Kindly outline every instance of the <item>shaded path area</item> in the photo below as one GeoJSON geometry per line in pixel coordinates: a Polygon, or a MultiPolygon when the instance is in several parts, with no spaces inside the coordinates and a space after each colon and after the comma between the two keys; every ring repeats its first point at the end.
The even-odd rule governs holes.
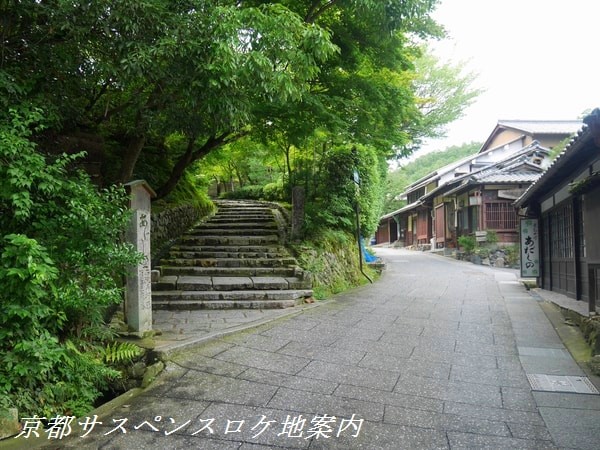
{"type": "Polygon", "coordinates": [[[517,282],[515,271],[477,266],[427,254],[398,250],[380,249],[388,267],[380,281],[339,296],[324,305],[194,346],[175,354],[157,383],[129,402],[103,416],[84,439],[82,427],[74,424],[71,438],[54,443],[54,448],[155,449],[260,449],[264,448],[415,449],[504,448],[509,449],[600,448],[600,395],[532,392],[526,373],[582,374],[562,345],[536,299],[517,282]]]}

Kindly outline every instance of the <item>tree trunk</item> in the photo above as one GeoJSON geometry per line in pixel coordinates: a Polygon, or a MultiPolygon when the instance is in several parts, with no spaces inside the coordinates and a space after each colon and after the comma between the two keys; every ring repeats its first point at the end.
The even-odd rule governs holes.
{"type": "Polygon", "coordinates": [[[141,136],[136,136],[131,139],[125,153],[121,166],[120,182],[124,184],[131,181],[137,161],[146,141],[146,135],[139,135],[141,136]]]}
{"type": "Polygon", "coordinates": [[[189,165],[205,156],[211,151],[227,143],[244,136],[248,132],[241,132],[234,135],[226,133],[208,138],[202,146],[194,150],[196,139],[190,138],[186,152],[182,155],[173,168],[168,180],[162,186],[156,190],[157,196],[155,199],[160,199],[166,197],[175,187],[189,165]]]}
{"type": "Polygon", "coordinates": [[[243,188],[245,183],[244,182],[243,174],[241,172],[237,167],[235,167],[236,177],[237,177],[240,188],[243,188]]]}
{"type": "Polygon", "coordinates": [[[329,9],[336,5],[339,0],[333,0],[325,1],[323,5],[320,0],[314,0],[307,13],[304,19],[306,23],[313,23],[323,14],[329,9]]]}
{"type": "Polygon", "coordinates": [[[289,183],[291,187],[294,183],[291,164],[291,154],[290,156],[291,146],[287,144],[284,148],[285,159],[286,167],[288,175],[288,183],[289,183]]]}
{"type": "Polygon", "coordinates": [[[186,169],[193,161],[193,152],[194,142],[192,139],[188,144],[188,145],[184,154],[179,159],[173,168],[167,181],[156,191],[157,195],[156,199],[160,199],[166,197],[175,187],[184,173],[186,169]]]}

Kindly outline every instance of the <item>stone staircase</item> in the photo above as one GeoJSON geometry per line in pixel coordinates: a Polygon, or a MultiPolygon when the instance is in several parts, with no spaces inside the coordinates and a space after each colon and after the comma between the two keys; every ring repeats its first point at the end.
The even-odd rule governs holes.
{"type": "Polygon", "coordinates": [[[214,309],[253,308],[258,309],[291,307],[312,296],[310,277],[298,266],[297,262],[283,246],[285,227],[278,211],[268,204],[259,202],[218,201],[216,214],[208,220],[198,225],[180,238],[157,268],[161,275],[158,281],[152,284],[153,309],[214,309]]]}

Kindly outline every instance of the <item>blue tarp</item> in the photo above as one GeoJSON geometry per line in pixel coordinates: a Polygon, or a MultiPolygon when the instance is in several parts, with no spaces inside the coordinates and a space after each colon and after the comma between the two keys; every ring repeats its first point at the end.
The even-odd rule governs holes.
{"type": "Polygon", "coordinates": [[[360,242],[362,254],[363,254],[364,261],[368,263],[377,261],[377,257],[371,254],[365,247],[364,243],[364,239],[361,238],[360,242]]]}

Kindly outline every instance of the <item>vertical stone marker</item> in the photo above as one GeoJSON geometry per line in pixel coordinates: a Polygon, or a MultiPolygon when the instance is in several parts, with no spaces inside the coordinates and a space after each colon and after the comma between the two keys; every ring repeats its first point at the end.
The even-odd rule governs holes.
{"type": "Polygon", "coordinates": [[[305,195],[304,188],[299,186],[294,186],[292,189],[292,217],[291,236],[293,240],[299,239],[302,237],[303,229],[304,218],[305,204],[305,195]]]}
{"type": "Polygon", "coordinates": [[[150,245],[151,215],[151,198],[156,197],[155,191],[143,180],[136,180],[124,185],[130,195],[130,207],[133,213],[126,235],[127,240],[133,244],[136,250],[142,253],[145,257],[144,261],[134,267],[130,268],[126,281],[125,304],[125,313],[129,331],[142,337],[147,333],[152,331],[151,263],[150,245]]]}

